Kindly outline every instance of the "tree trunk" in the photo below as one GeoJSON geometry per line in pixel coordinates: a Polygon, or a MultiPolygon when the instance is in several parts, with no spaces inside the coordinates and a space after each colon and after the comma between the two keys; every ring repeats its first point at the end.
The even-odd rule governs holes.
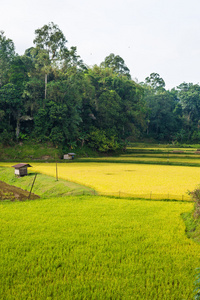
{"type": "Polygon", "coordinates": [[[47,91],[47,74],[45,74],[45,99],[46,101],[47,91]]]}
{"type": "Polygon", "coordinates": [[[16,138],[18,142],[20,131],[20,116],[17,117],[16,131],[16,138]]]}

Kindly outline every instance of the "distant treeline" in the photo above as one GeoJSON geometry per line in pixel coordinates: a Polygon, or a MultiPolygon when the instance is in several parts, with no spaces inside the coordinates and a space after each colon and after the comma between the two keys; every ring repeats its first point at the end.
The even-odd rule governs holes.
{"type": "Polygon", "coordinates": [[[138,140],[146,137],[161,141],[174,142],[200,142],[200,85],[190,83],[183,83],[169,91],[165,89],[165,82],[157,73],[153,73],[142,83],[136,83],[131,79],[130,72],[123,59],[118,55],[111,54],[98,66],[88,67],[81,59],[77,52],[76,47],[66,48],[67,40],[58,26],[53,23],[50,23],[35,31],[34,47],[28,48],[23,56],[16,54],[13,41],[6,37],[4,32],[0,32],[0,142],[7,144],[28,139],[38,141],[49,141],[58,146],[76,147],[86,144],[92,148],[102,152],[119,149],[125,145],[128,140],[138,140]]]}

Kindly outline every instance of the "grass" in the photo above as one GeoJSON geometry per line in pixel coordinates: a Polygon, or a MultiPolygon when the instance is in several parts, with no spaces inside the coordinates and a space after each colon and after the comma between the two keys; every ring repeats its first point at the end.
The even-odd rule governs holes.
{"type": "Polygon", "coordinates": [[[183,213],[182,217],[185,223],[186,227],[186,231],[188,238],[190,238],[199,243],[200,243],[200,218],[194,218],[193,213],[193,209],[192,211],[183,213]]]}
{"type": "Polygon", "coordinates": [[[121,154],[117,156],[91,157],[87,157],[79,158],[77,162],[103,162],[118,163],[116,162],[125,163],[140,163],[151,164],[170,165],[174,165],[181,166],[179,165],[190,166],[200,166],[200,157],[199,152],[194,149],[187,148],[185,149],[177,149],[177,150],[170,148],[138,148],[128,148],[126,152],[121,154]]]}
{"type": "Polygon", "coordinates": [[[0,145],[0,160],[3,161],[9,160],[10,161],[14,161],[20,159],[20,160],[27,159],[31,160],[32,159],[43,159],[55,160],[55,158],[61,157],[61,149],[56,148],[54,147],[49,143],[36,143],[25,141],[26,142],[15,144],[11,146],[5,146],[1,144],[0,145]]]}
{"type": "Polygon", "coordinates": [[[163,143],[159,143],[147,141],[148,142],[141,142],[129,143],[129,144],[128,148],[130,149],[137,148],[158,150],[158,149],[162,150],[167,151],[167,149],[184,150],[195,149],[200,148],[200,144],[189,144],[183,143],[181,144],[177,143],[169,144],[163,143]]]}
{"type": "Polygon", "coordinates": [[[199,167],[200,165],[200,157],[194,157],[196,156],[190,157],[178,157],[167,156],[163,157],[155,156],[156,155],[152,156],[147,155],[149,156],[125,156],[115,157],[95,158],[84,158],[78,159],[78,162],[91,162],[106,163],[104,162],[111,163],[127,163],[144,164],[163,165],[184,166],[192,166],[199,167]]]}
{"type": "Polygon", "coordinates": [[[97,152],[84,145],[83,147],[78,147],[75,149],[66,148],[64,149],[60,146],[61,147],[57,147],[53,146],[53,144],[49,142],[45,142],[41,143],[34,141],[27,141],[29,140],[18,143],[15,143],[14,142],[12,146],[7,146],[0,144],[0,161],[5,161],[28,160],[38,160],[42,161],[43,160],[54,161],[62,159],[64,154],[68,153],[69,152],[75,152],[78,157],[98,156],[97,152]]]}
{"type": "MultiPolygon", "coordinates": [[[[59,179],[58,181],[53,177],[38,173],[36,179],[32,192],[44,198],[63,196],[73,194],[90,194],[95,192],[88,187],[78,184],[72,182],[68,182],[65,180],[59,179]]],[[[14,169],[10,168],[0,167],[0,180],[12,185],[19,187],[25,190],[30,191],[34,178],[36,173],[32,172],[27,176],[21,177],[19,178],[14,176],[14,169]]]]}
{"type": "Polygon", "coordinates": [[[200,246],[186,237],[184,223],[180,216],[184,212],[190,211],[193,207],[191,203],[118,200],[104,197],[83,196],[67,197],[21,202],[0,202],[0,239],[1,243],[0,262],[0,299],[12,300],[17,299],[106,299],[175,299],[192,299],[195,269],[200,263],[200,246]]]}
{"type": "MultiPolygon", "coordinates": [[[[63,155],[68,152],[74,152],[78,155],[75,157],[83,157],[87,158],[90,157],[97,158],[99,157],[103,159],[107,157],[108,154],[100,154],[86,146],[80,147],[73,149],[58,147],[53,146],[50,142],[39,142],[27,140],[19,143],[14,143],[10,146],[7,146],[0,144],[0,161],[5,161],[28,160],[44,160],[53,161],[57,160],[62,159],[63,155]]],[[[183,151],[186,153],[191,154],[195,152],[195,150],[199,149],[200,145],[174,145],[142,143],[133,143],[127,147],[127,153],[140,153],[165,154],[173,152],[174,150],[179,151],[183,151]]],[[[114,153],[108,155],[113,157],[114,153]]],[[[120,155],[116,152],[116,156],[120,155]]]]}

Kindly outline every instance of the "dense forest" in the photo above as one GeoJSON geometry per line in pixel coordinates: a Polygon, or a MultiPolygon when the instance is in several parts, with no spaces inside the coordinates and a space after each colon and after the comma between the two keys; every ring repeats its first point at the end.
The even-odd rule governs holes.
{"type": "Polygon", "coordinates": [[[111,54],[98,66],[89,67],[85,64],[77,53],[76,47],[67,48],[67,40],[58,26],[52,22],[35,31],[34,47],[27,49],[23,55],[17,55],[13,41],[6,36],[2,30],[0,34],[0,143],[9,144],[29,139],[40,142],[48,141],[57,146],[65,146],[73,148],[86,144],[90,147],[101,152],[105,152],[123,147],[129,140],[134,141],[149,138],[159,141],[174,142],[200,142],[200,85],[190,83],[183,83],[171,90],[166,90],[164,81],[158,73],[153,73],[141,83],[134,82],[131,78],[130,72],[123,59],[118,55],[111,54]]]}

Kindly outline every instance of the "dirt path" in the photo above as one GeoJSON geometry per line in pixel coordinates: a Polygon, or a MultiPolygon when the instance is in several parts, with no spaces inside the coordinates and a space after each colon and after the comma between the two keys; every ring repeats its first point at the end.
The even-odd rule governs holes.
{"type": "MultiPolygon", "coordinates": [[[[2,181],[0,181],[0,200],[12,200],[12,201],[17,200],[24,201],[22,200],[27,200],[29,196],[29,192],[22,189],[8,184],[2,181]]],[[[30,199],[36,199],[40,198],[40,197],[32,193],[30,199]]]]}

